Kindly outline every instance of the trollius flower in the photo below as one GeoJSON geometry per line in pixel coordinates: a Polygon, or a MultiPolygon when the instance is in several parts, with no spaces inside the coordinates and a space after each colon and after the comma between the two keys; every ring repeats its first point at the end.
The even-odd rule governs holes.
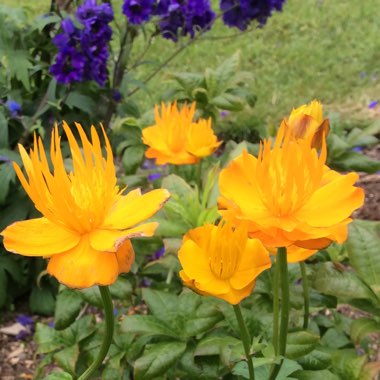
{"type": "Polygon", "coordinates": [[[358,178],[356,172],[342,175],[326,167],[326,143],[324,138],[320,154],[310,145],[314,135],[310,135],[303,139],[295,140],[289,130],[282,126],[272,147],[271,141],[264,141],[257,158],[245,152],[229,164],[220,174],[220,188],[221,196],[219,200],[220,212],[226,220],[234,223],[247,222],[250,236],[260,238],[267,247],[286,247],[292,245],[308,249],[319,249],[329,245],[332,241],[343,242],[347,236],[347,228],[352,212],[364,203],[364,193],[362,189],[353,186],[358,178]]]}
{"type": "Polygon", "coordinates": [[[103,157],[100,139],[94,127],[91,128],[91,142],[87,137],[82,127],[76,124],[82,144],[81,149],[68,125],[64,123],[63,127],[69,143],[72,159],[73,170],[68,174],[64,166],[57,125],[53,130],[50,149],[51,171],[41,139],[35,136],[33,146],[28,155],[23,146],[19,147],[26,174],[26,177],[15,162],[14,167],[23,187],[43,217],[14,223],[6,228],[1,234],[4,238],[4,246],[9,251],[27,256],[42,256],[49,259],[47,271],[68,287],[83,288],[97,285],[108,285],[113,283],[120,272],[128,272],[134,260],[134,253],[129,238],[136,236],[151,236],[158,224],[154,223],[139,224],[157,212],[169,196],[168,191],[161,189],[155,190],[142,195],[139,189],[131,191],[126,196],[117,186],[111,146],[104,131],[106,157],[103,157]]]}
{"type": "Polygon", "coordinates": [[[222,221],[218,226],[212,225],[206,225],[189,231],[185,236],[178,255],[182,268],[180,276],[185,285],[203,295],[211,295],[222,299],[232,304],[237,304],[243,299],[251,294],[257,277],[260,273],[272,265],[267,251],[259,240],[247,238],[247,229],[242,225],[236,228],[229,224],[222,221]]]}
{"type": "Polygon", "coordinates": [[[169,164],[181,165],[186,164],[195,164],[202,158],[211,155],[221,143],[217,138],[211,127],[211,119],[201,119],[196,122],[194,121],[195,109],[195,103],[192,103],[190,107],[185,104],[179,111],[176,102],[172,104],[161,104],[161,113],[156,105],[155,110],[155,125],[145,128],[142,132],[144,143],[149,146],[145,154],[147,158],[151,158],[155,159],[158,165],[169,164]]]}
{"type": "Polygon", "coordinates": [[[326,137],[329,131],[329,120],[323,118],[323,110],[322,105],[318,100],[314,100],[308,104],[305,104],[293,110],[288,119],[284,119],[282,123],[286,129],[289,129],[290,134],[296,139],[307,138],[313,135],[311,142],[312,147],[320,148],[322,145],[322,140],[323,136],[326,137]]]}

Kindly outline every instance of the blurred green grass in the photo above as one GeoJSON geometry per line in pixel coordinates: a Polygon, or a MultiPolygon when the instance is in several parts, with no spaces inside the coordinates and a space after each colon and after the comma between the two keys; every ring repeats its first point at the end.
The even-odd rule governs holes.
{"type": "MultiPolygon", "coordinates": [[[[167,86],[165,82],[170,72],[179,71],[203,71],[205,67],[215,67],[238,49],[242,52],[242,69],[252,73],[251,90],[259,97],[255,110],[257,116],[270,123],[276,123],[294,107],[316,98],[320,99],[329,111],[340,112],[347,119],[368,119],[380,117],[378,112],[368,109],[369,102],[376,99],[380,100],[380,40],[379,29],[380,9],[378,0],[288,0],[282,12],[274,14],[265,27],[236,36],[237,30],[227,28],[219,22],[214,26],[213,30],[183,52],[149,83],[150,97],[144,91],[138,92],[137,101],[145,103],[147,107],[157,101],[167,86]],[[235,37],[227,38],[228,34],[235,37]]],[[[175,44],[157,37],[146,57],[147,61],[160,62],[177,48],[175,44]]],[[[17,6],[26,5],[34,15],[45,12],[49,9],[50,1],[38,0],[31,2],[24,0],[18,2],[17,6]]],[[[142,66],[137,69],[138,78],[145,78],[155,66],[151,64],[142,66]]],[[[2,0],[3,4],[15,6],[14,0],[2,0]]],[[[217,1],[213,1],[215,8],[217,10],[217,1]]]]}

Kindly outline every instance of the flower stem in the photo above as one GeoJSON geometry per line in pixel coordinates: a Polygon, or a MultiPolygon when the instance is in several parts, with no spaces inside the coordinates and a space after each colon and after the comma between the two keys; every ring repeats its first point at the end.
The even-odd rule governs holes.
{"type": "Polygon", "coordinates": [[[272,341],[274,349],[276,355],[278,355],[278,351],[279,349],[278,345],[279,323],[279,285],[280,271],[280,267],[278,262],[278,258],[276,258],[275,267],[274,279],[273,284],[273,332],[272,341]]]}
{"type": "Polygon", "coordinates": [[[244,348],[247,361],[248,365],[249,374],[249,378],[250,380],[254,380],[255,378],[254,373],[254,369],[252,360],[252,356],[250,354],[250,349],[251,339],[246,325],[243,318],[240,306],[238,303],[237,305],[233,305],[234,311],[237,319],[244,348]]]}
{"type": "Polygon", "coordinates": [[[308,328],[309,316],[309,291],[308,280],[306,270],[306,266],[304,262],[300,262],[300,266],[302,278],[303,291],[304,303],[304,315],[303,328],[306,329],[308,328]]]}
{"type": "MultiPolygon", "coordinates": [[[[287,256],[287,252],[286,247],[279,247],[277,253],[277,259],[276,266],[279,266],[280,277],[281,299],[281,310],[280,327],[278,343],[278,355],[284,357],[286,353],[286,348],[288,328],[289,318],[289,286],[288,273],[287,256]]],[[[281,362],[274,367],[270,376],[270,380],[274,380],[279,372],[283,361],[281,358],[281,362]]]]}
{"type": "Polygon", "coordinates": [[[79,376],[78,380],[85,380],[89,379],[95,370],[100,366],[108,352],[110,346],[112,341],[113,336],[114,324],[113,305],[112,300],[108,286],[99,286],[99,288],[103,303],[104,307],[105,321],[106,326],[105,335],[98,355],[94,361],[86,371],[80,376],[79,376]]]}
{"type": "Polygon", "coordinates": [[[201,192],[202,186],[202,161],[201,159],[197,165],[196,170],[196,183],[198,187],[199,192],[201,192]]]}

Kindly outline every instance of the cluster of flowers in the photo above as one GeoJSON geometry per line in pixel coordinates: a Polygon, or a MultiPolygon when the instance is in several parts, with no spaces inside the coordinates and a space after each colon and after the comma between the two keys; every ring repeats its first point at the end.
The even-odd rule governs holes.
{"type": "Polygon", "coordinates": [[[59,50],[54,63],[51,67],[50,71],[59,83],[66,84],[88,80],[95,80],[99,85],[103,86],[107,79],[107,62],[109,54],[108,45],[112,35],[112,28],[108,25],[113,19],[113,11],[111,5],[108,3],[97,4],[96,0],[87,0],[77,9],[76,16],[76,21],[82,26],[79,27],[69,18],[64,19],[61,24],[62,32],[55,37],[53,41],[59,50]]]}
{"type": "MultiPolygon", "coordinates": [[[[347,239],[347,226],[352,212],[363,204],[364,198],[363,190],[354,186],[358,176],[355,172],[342,175],[326,167],[327,148],[326,139],[329,129],[328,119],[323,119],[322,106],[318,101],[296,108],[282,123],[274,142],[267,140],[262,142],[258,158],[245,151],[221,171],[219,179],[220,196],[218,200],[218,206],[222,221],[217,225],[206,225],[190,231],[185,235],[179,254],[179,259],[183,268],[180,275],[185,285],[204,295],[213,295],[235,305],[251,293],[258,275],[272,265],[268,252],[275,253],[277,248],[286,247],[288,262],[301,262],[334,241],[341,243],[347,239]]],[[[219,145],[210,125],[191,133],[194,123],[185,117],[188,111],[186,104],[179,113],[174,106],[162,107],[161,116],[156,110],[156,124],[143,130],[143,140],[149,147],[146,153],[147,157],[156,159],[157,164],[191,164],[214,152],[219,145]],[[189,146],[198,148],[190,151],[189,146]]]]}
{"type": "MultiPolygon", "coordinates": [[[[159,16],[159,25],[162,35],[166,38],[176,41],[179,33],[184,36],[188,34],[193,38],[196,29],[209,29],[215,18],[215,13],[211,10],[210,0],[145,0],[141,1],[133,0],[125,0],[123,6],[123,12],[131,23],[138,25],[148,21],[154,16],[159,16]]],[[[230,27],[236,27],[244,31],[252,21],[256,20],[263,25],[274,10],[281,11],[285,0],[220,0],[220,8],[223,13],[223,20],[226,25],[230,27]]]]}
{"type": "Polygon", "coordinates": [[[154,16],[158,16],[159,20],[158,24],[163,37],[177,42],[179,35],[185,36],[188,35],[193,38],[197,29],[207,30],[211,28],[215,15],[211,8],[209,0],[145,0],[141,1],[133,0],[125,0],[123,6],[123,12],[127,17],[130,23],[138,25],[148,21],[154,16]]]}

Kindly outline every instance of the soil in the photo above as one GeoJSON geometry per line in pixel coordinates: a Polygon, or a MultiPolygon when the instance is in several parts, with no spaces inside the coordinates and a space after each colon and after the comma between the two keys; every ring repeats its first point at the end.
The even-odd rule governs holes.
{"type": "MultiPolygon", "coordinates": [[[[20,338],[13,335],[0,332],[0,380],[19,380],[32,379],[38,362],[38,358],[36,352],[37,347],[33,341],[32,328],[30,333],[20,338]]],[[[374,174],[366,174],[362,173],[357,184],[365,190],[366,197],[364,206],[354,214],[355,218],[370,220],[380,220],[380,173],[374,174]]],[[[17,305],[15,312],[6,312],[1,315],[0,328],[13,326],[18,316],[27,313],[25,304],[17,305]]],[[[365,152],[368,156],[380,160],[380,145],[365,152]]],[[[377,353],[373,355],[372,360],[380,360],[380,348],[378,342],[378,336],[376,336],[374,343],[377,353]]],[[[53,320],[37,316],[32,316],[33,322],[39,322],[48,323],[53,320]]],[[[351,308],[350,310],[342,310],[344,314],[361,313],[351,308]]]]}

